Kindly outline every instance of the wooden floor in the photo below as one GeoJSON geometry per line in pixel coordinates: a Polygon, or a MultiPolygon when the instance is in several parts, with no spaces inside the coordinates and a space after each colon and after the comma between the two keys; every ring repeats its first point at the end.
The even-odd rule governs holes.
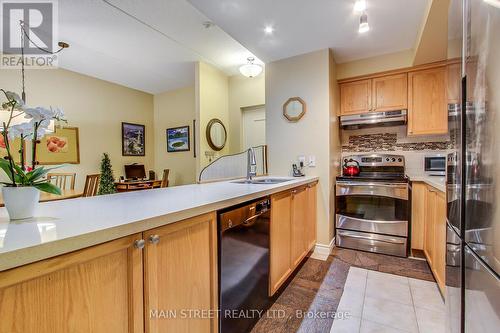
{"type": "Polygon", "coordinates": [[[301,268],[282,292],[268,312],[255,326],[251,333],[284,332],[288,333],[295,332],[320,333],[329,332],[341,297],[349,269],[352,266],[430,281],[435,281],[426,261],[395,257],[352,250],[335,248],[328,260],[324,261],[308,258],[301,268]]]}

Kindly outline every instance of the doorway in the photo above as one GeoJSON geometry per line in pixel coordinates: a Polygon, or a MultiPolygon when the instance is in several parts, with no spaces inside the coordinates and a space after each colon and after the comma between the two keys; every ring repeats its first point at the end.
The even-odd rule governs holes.
{"type": "Polygon", "coordinates": [[[243,131],[242,150],[245,150],[251,147],[254,147],[266,144],[265,132],[266,122],[265,106],[263,105],[252,107],[242,108],[242,127],[243,131]]]}

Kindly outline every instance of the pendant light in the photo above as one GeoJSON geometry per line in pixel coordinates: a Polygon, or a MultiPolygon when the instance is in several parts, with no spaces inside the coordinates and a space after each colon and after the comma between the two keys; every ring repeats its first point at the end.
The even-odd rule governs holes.
{"type": "Polygon", "coordinates": [[[250,58],[247,58],[248,63],[244,65],[242,65],[239,69],[240,73],[246,77],[251,78],[258,76],[263,70],[262,66],[258,65],[259,64],[254,64],[255,59],[252,57],[248,57],[250,58]]]}

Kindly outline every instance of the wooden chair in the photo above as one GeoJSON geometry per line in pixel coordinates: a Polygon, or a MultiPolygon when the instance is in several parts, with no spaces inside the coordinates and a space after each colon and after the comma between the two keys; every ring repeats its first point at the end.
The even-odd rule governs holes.
{"type": "Polygon", "coordinates": [[[60,188],[62,190],[71,189],[69,190],[74,190],[75,186],[76,173],[48,173],[47,176],[48,181],[60,188]],[[67,188],[67,185],[69,185],[69,188],[67,188]]]}
{"type": "Polygon", "coordinates": [[[99,186],[100,178],[100,174],[95,174],[91,175],[87,175],[83,193],[81,197],[89,197],[94,196],[97,194],[99,186]]]}
{"type": "Polygon", "coordinates": [[[170,170],[168,169],[164,169],[163,174],[162,182],[161,184],[161,188],[163,188],[168,187],[169,183],[168,176],[169,176],[169,172],[170,170]]]}

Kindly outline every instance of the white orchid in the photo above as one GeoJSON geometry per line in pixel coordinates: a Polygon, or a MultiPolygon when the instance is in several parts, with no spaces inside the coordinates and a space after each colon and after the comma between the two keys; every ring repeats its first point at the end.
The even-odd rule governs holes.
{"type": "Polygon", "coordinates": [[[50,108],[53,110],[54,114],[53,118],[58,120],[65,121],[65,116],[64,111],[60,108],[53,108],[55,109],[50,108]]]}
{"type": "Polygon", "coordinates": [[[55,113],[52,109],[48,109],[43,107],[36,107],[34,108],[27,108],[24,110],[26,119],[31,119],[37,123],[47,119],[51,119],[54,118],[55,113]]]}
{"type": "Polygon", "coordinates": [[[24,102],[18,94],[14,92],[8,91],[6,91],[5,94],[9,102],[14,102],[16,103],[16,107],[20,108],[24,106],[24,102]]]}
{"type": "Polygon", "coordinates": [[[10,126],[8,132],[8,136],[10,140],[12,140],[19,137],[28,138],[32,138],[34,130],[34,126],[29,122],[25,122],[25,123],[18,124],[10,126]]]}

